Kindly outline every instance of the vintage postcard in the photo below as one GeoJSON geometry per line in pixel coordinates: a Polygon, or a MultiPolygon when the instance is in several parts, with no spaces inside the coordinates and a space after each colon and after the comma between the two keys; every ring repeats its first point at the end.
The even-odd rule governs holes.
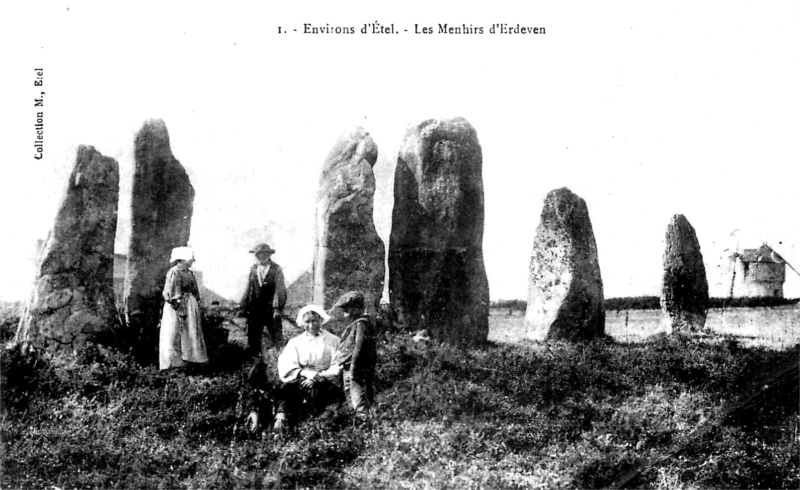
{"type": "MultiPolygon", "coordinates": [[[[299,2],[41,2],[1,6],[3,175],[1,180],[0,301],[16,315],[3,340],[10,340],[25,303],[46,294],[37,280],[51,232],[78,236],[91,226],[61,210],[80,155],[89,147],[117,164],[116,227],[112,229],[116,299],[123,305],[130,258],[143,254],[132,243],[136,167],[144,134],[158,127],[160,150],[183,168],[193,191],[184,223],[183,230],[204,299],[198,307],[227,309],[224,325],[246,339],[242,297],[271,270],[254,265],[254,250],[269,250],[287,290],[285,322],[309,301],[331,309],[332,301],[315,297],[321,206],[335,178],[322,172],[338,152],[363,152],[370,166],[372,225],[390,267],[392,234],[413,207],[399,207],[407,162],[424,126],[468,128],[474,173],[467,179],[482,199],[468,200],[463,183],[444,170],[431,178],[429,202],[469,202],[471,211],[454,218],[445,205],[419,241],[424,249],[438,230],[469,229],[486,271],[478,287],[458,279],[439,288],[459,297],[440,300],[464,310],[421,308],[403,344],[380,344],[376,404],[384,419],[354,433],[329,425],[337,443],[303,442],[307,454],[290,461],[291,442],[264,449],[257,435],[242,435],[244,414],[229,383],[245,378],[209,344],[212,372],[190,385],[156,373],[137,374],[191,419],[182,426],[166,414],[147,450],[163,456],[142,458],[126,471],[182,472],[139,481],[110,470],[104,481],[91,453],[124,464],[108,443],[75,457],[82,442],[60,445],[61,462],[96,476],[49,471],[34,480],[36,453],[3,442],[19,463],[3,462],[13,487],[40,484],[52,488],[168,485],[174,487],[272,485],[338,487],[368,486],[458,488],[644,485],[649,487],[794,485],[797,479],[776,469],[797,456],[797,409],[782,407],[770,440],[775,458],[751,461],[763,470],[733,477],[715,463],[725,451],[746,453],[751,431],[727,427],[714,455],[670,465],[658,458],[676,455],[679,436],[704,421],[725,422],[712,399],[735,405],[757,360],[772,362],[798,342],[800,282],[800,182],[798,178],[800,115],[800,10],[794,2],[510,2],[383,2],[314,0],[299,2]],[[583,348],[531,343],[533,247],[551,192],[564,187],[585,203],[581,236],[593,235],[592,254],[605,330],[616,346],[583,348]],[[667,340],[652,352],[639,342],[665,330],[661,308],[670,225],[677,222],[694,233],[710,305],[703,302],[704,340],[682,354],[667,340]],[[444,322],[472,322],[474,287],[489,299],[478,300],[489,316],[488,337],[496,354],[417,353],[419,341],[451,339],[425,322],[446,310],[444,322]],[[776,297],[778,309],[726,310],[729,299],[776,297]],[[219,410],[191,415],[179,392],[219,410]],[[624,373],[634,378],[581,384],[593,373],[624,373]],[[177,441],[192,448],[191,464],[175,456],[177,441]],[[310,453],[321,455],[323,469],[313,474],[310,453]],[[480,417],[482,412],[497,414],[503,429],[480,417]],[[621,483],[628,463],[641,472],[621,483]],[[417,370],[424,365],[441,369],[428,377],[417,370]],[[523,438],[526,416],[537,429],[523,438]],[[570,377],[562,393],[555,375],[570,377]],[[417,386],[406,393],[405,375],[417,386]],[[247,456],[229,449],[247,446],[247,456]],[[647,309],[627,308],[639,300],[647,309]],[[728,379],[719,362],[731,367],[728,379]]],[[[137,432],[163,416],[147,412],[147,422],[120,415],[137,396],[129,392],[90,396],[99,423],[120,416],[137,432]]],[[[69,403],[88,411],[88,389],[71,397],[53,388],[59,416],[87,428],[69,403]]],[[[393,302],[388,271],[375,291],[373,314],[393,302]]],[[[145,443],[106,424],[98,433],[130,449],[145,443]]],[[[20,434],[7,416],[3,435],[41,443],[32,433],[20,434]]],[[[432,144],[442,161],[459,160],[454,146],[432,144]]],[[[185,328],[185,305],[175,303],[174,329],[185,328]]],[[[90,252],[60,251],[60,260],[90,252]]],[[[161,301],[164,271],[153,295],[161,301]]],[[[157,330],[147,339],[155,355],[157,330]]],[[[164,184],[153,175],[143,186],[164,184]]]]}

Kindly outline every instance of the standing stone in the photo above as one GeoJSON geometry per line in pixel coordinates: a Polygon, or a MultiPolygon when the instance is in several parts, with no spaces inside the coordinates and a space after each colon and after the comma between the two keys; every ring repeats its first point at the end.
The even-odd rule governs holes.
{"type": "Polygon", "coordinates": [[[137,348],[151,350],[157,347],[157,330],[162,302],[162,293],[172,248],[187,245],[190,233],[194,194],[194,190],[185,169],[172,154],[167,128],[161,119],[146,121],[135,139],[135,166],[132,191],[132,202],[131,231],[124,294],[128,322],[133,334],[139,337],[137,348]]]}
{"type": "Polygon", "coordinates": [[[694,228],[682,214],[673,216],[666,233],[666,246],[663,258],[664,271],[661,304],[668,326],[679,331],[699,331],[705,326],[709,299],[707,278],[699,243],[694,228]]]}
{"type": "Polygon", "coordinates": [[[375,189],[375,179],[372,168],[377,160],[378,149],[369,133],[359,127],[341,136],[329,154],[324,164],[317,195],[316,236],[313,275],[313,303],[329,308],[340,295],[352,290],[364,292],[367,310],[375,315],[382,294],[385,274],[385,247],[376,230],[373,219],[373,204],[375,189]]]}
{"type": "Polygon", "coordinates": [[[412,330],[427,329],[430,336],[439,341],[456,344],[479,344],[485,342],[488,336],[489,291],[483,256],[484,198],[482,180],[482,152],[475,129],[463,117],[446,120],[431,119],[409,127],[401,147],[395,172],[394,203],[388,260],[389,266],[390,298],[399,320],[412,330]]]}
{"type": "Polygon", "coordinates": [[[55,221],[42,250],[34,287],[25,307],[15,338],[15,343],[35,345],[52,351],[71,351],[89,342],[111,343],[118,324],[113,287],[113,263],[119,189],[119,173],[117,161],[102,155],[91,146],[80,145],[77,151],[77,158],[55,221]]]}
{"type": "Polygon", "coordinates": [[[604,306],[603,285],[598,260],[596,244],[587,206],[584,200],[565,187],[548,192],[534,240],[530,266],[528,304],[526,314],[527,337],[533,340],[589,340],[604,334],[605,313],[604,306]]]}

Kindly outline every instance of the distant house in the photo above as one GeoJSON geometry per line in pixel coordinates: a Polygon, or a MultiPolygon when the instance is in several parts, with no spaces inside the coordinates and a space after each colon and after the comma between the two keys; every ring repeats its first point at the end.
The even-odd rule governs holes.
{"type": "Polygon", "coordinates": [[[765,243],[757,249],[746,249],[741,252],[731,255],[730,259],[733,263],[733,278],[732,297],[772,297],[783,298],[783,287],[785,279],[786,261],[765,243]]]}

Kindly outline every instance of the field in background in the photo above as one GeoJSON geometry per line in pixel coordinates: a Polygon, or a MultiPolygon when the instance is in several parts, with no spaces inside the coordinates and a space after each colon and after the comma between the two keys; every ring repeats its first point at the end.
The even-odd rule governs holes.
{"type": "MultiPolygon", "coordinates": [[[[745,347],[764,347],[774,349],[788,349],[800,341],[800,304],[775,307],[740,308],[710,309],[707,319],[705,334],[733,336],[745,347]]],[[[606,311],[606,333],[619,342],[628,343],[642,342],[664,330],[662,323],[663,315],[660,310],[635,310],[606,311]]],[[[492,309],[490,317],[490,325],[489,340],[502,343],[519,343],[525,341],[524,311],[501,309],[492,309]]]]}

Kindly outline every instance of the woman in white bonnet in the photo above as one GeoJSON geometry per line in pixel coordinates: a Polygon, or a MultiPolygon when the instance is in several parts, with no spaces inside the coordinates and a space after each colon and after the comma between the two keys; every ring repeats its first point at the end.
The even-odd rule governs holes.
{"type": "Polygon", "coordinates": [[[280,379],[282,384],[279,390],[277,411],[275,419],[275,428],[279,430],[284,429],[287,420],[297,417],[304,406],[311,409],[312,413],[325,409],[326,405],[339,400],[341,393],[341,369],[339,365],[331,365],[332,358],[339,346],[340,338],[321,327],[331,319],[328,313],[316,305],[306,305],[298,312],[296,324],[304,329],[304,333],[290,339],[279,356],[277,366],[280,379]]]}
{"type": "Polygon", "coordinates": [[[206,363],[208,359],[200,322],[199,293],[197,282],[190,268],[194,262],[194,253],[190,247],[177,247],[172,250],[170,261],[172,266],[167,273],[163,294],[165,300],[160,329],[159,354],[159,366],[161,370],[184,365],[184,362],[199,363],[206,363]]]}

